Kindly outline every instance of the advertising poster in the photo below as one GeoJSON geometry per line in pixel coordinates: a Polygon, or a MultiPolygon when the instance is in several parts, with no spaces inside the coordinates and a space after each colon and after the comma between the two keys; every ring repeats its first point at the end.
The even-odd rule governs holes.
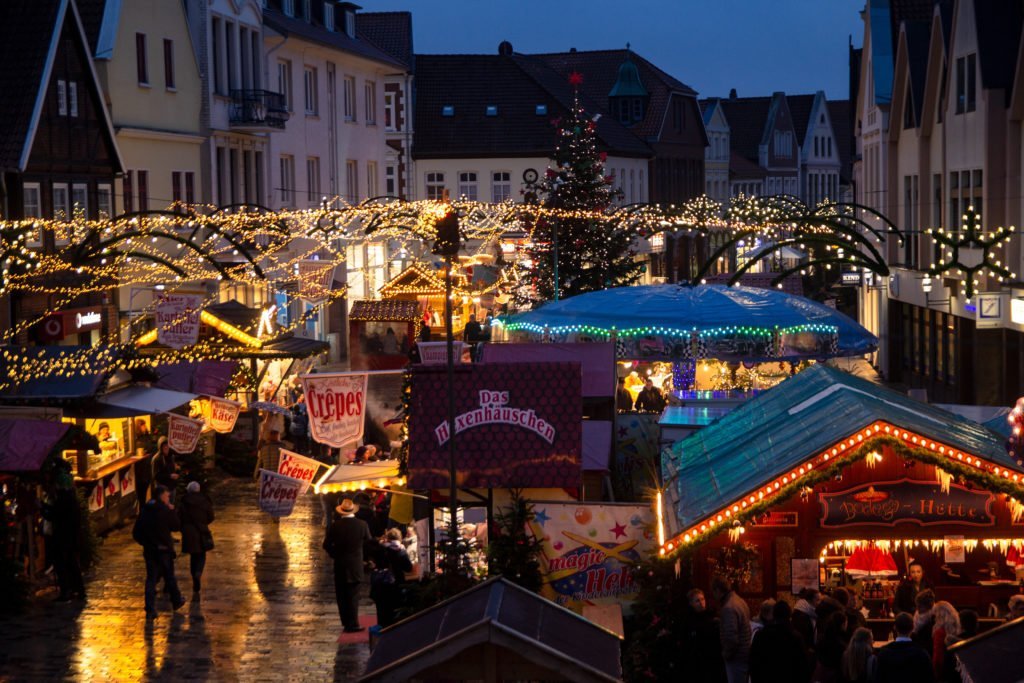
{"type": "Polygon", "coordinates": [[[203,415],[206,423],[205,427],[219,433],[230,433],[234,428],[242,407],[241,403],[223,398],[211,397],[203,402],[203,415]]]}
{"type": "Polygon", "coordinates": [[[296,501],[301,492],[307,484],[299,480],[267,470],[260,469],[258,508],[274,517],[286,517],[291,515],[296,501]]]}
{"type": "Polygon", "coordinates": [[[966,553],[964,540],[964,536],[944,536],[944,559],[945,563],[964,563],[966,560],[966,553]]]}
{"type": "Polygon", "coordinates": [[[332,261],[309,259],[299,260],[297,264],[299,284],[299,297],[314,304],[325,300],[330,294],[336,264],[332,261]]]}
{"type": "Polygon", "coordinates": [[[540,568],[545,576],[541,595],[580,614],[584,606],[619,604],[625,606],[635,598],[639,589],[633,577],[633,570],[657,545],[652,531],[653,513],[650,506],[641,504],[591,504],[569,502],[565,503],[534,503],[535,519],[529,525],[534,537],[544,540],[540,568]]]}
{"type": "MultiPolygon", "coordinates": [[[[501,487],[569,488],[581,486],[582,425],[581,372],[579,363],[487,363],[460,369],[455,376],[455,410],[456,472],[459,486],[484,488],[501,487]]],[[[446,372],[442,369],[415,367],[412,378],[409,468],[410,488],[444,488],[449,480],[449,432],[447,402],[442,398],[448,395],[446,372]]]]}
{"type": "Polygon", "coordinates": [[[159,297],[155,310],[158,342],[163,345],[177,349],[197,343],[200,329],[200,322],[201,310],[204,296],[200,295],[182,294],[166,294],[159,297]]]}
{"type": "Polygon", "coordinates": [[[175,414],[168,414],[168,444],[171,450],[181,454],[190,453],[195,450],[203,427],[203,422],[175,414]]]}
{"type": "Polygon", "coordinates": [[[307,491],[321,465],[318,461],[301,455],[289,450],[281,448],[278,473],[301,481],[305,484],[300,493],[300,496],[307,491]]]}
{"type": "Polygon", "coordinates": [[[333,447],[340,448],[357,441],[363,436],[368,376],[364,373],[318,373],[301,376],[311,434],[315,441],[333,447]]]}

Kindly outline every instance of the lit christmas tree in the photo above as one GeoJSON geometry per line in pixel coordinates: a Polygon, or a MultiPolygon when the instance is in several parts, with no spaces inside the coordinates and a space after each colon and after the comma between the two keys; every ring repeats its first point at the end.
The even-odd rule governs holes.
{"type": "MultiPolygon", "coordinates": [[[[635,262],[631,234],[613,224],[599,224],[585,218],[566,217],[554,219],[540,219],[532,234],[532,245],[527,251],[532,264],[525,282],[529,287],[519,296],[523,302],[540,303],[554,299],[568,298],[577,294],[636,283],[643,271],[642,264],[635,262]]],[[[574,88],[574,104],[567,118],[553,121],[558,129],[558,142],[551,164],[544,177],[532,188],[543,206],[563,210],[604,211],[621,193],[613,187],[613,177],[605,175],[604,164],[606,154],[597,150],[595,123],[586,113],[579,100],[580,73],[573,73],[568,80],[574,88]]]]}

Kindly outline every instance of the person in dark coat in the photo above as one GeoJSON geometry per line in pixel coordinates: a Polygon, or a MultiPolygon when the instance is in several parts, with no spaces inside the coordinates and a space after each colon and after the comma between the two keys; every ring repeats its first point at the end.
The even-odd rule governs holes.
{"type": "Polygon", "coordinates": [[[635,404],[636,411],[656,412],[660,413],[665,407],[666,401],[660,390],[654,386],[653,381],[648,379],[643,390],[638,394],[635,404]]]}
{"type": "Polygon", "coordinates": [[[464,328],[464,341],[471,343],[482,341],[482,329],[480,324],[476,319],[476,314],[470,314],[469,319],[464,328]]]}
{"type": "Polygon", "coordinates": [[[704,592],[695,588],[687,594],[687,604],[680,627],[681,645],[680,661],[687,663],[686,680],[696,683],[723,683],[726,679],[724,662],[721,656],[719,626],[714,614],[708,609],[704,592]]]}
{"type": "Polygon", "coordinates": [[[145,607],[147,618],[155,618],[157,614],[155,603],[157,582],[163,577],[165,584],[165,588],[171,597],[173,609],[177,610],[185,603],[178,586],[174,570],[175,544],[171,532],[180,530],[180,523],[170,499],[170,490],[159,484],[154,491],[154,498],[144,505],[137,520],[133,534],[134,539],[143,546],[143,555],[146,567],[145,594],[145,607]]]}
{"type": "Polygon", "coordinates": [[[48,515],[53,527],[51,546],[53,554],[53,563],[60,591],[56,601],[65,602],[75,597],[85,600],[85,590],[79,557],[79,542],[82,525],[82,517],[70,470],[63,464],[56,473],[55,494],[48,515]]]}
{"type": "MultiPolygon", "coordinates": [[[[178,468],[175,457],[170,448],[166,437],[159,437],[157,444],[157,453],[153,460],[153,480],[157,486],[162,486],[167,489],[170,495],[169,502],[173,504],[175,497],[177,484],[179,477],[178,468]]],[[[154,499],[156,494],[154,490],[154,499]]]]}
{"type": "Polygon", "coordinates": [[[358,610],[359,587],[364,577],[363,565],[364,559],[364,551],[369,544],[374,542],[368,525],[362,520],[355,517],[358,507],[352,500],[346,499],[335,509],[339,516],[334,520],[328,530],[323,544],[324,548],[334,561],[334,572],[336,599],[344,632],[358,632],[364,630],[358,623],[358,610]]]}
{"type": "Polygon", "coordinates": [[[202,576],[205,566],[207,552],[212,549],[213,541],[209,526],[214,520],[212,501],[201,489],[200,484],[194,481],[188,484],[186,491],[179,504],[178,511],[181,526],[182,552],[190,555],[190,571],[193,589],[192,601],[198,601],[200,597],[202,576]]]}
{"type": "Polygon", "coordinates": [[[779,600],[773,608],[772,621],[756,633],[751,646],[750,663],[750,679],[752,683],[806,683],[809,678],[809,667],[802,639],[793,628],[791,620],[793,610],[785,600],[779,600]]]}
{"type": "Polygon", "coordinates": [[[877,654],[878,668],[877,683],[931,683],[934,679],[931,659],[926,651],[911,640],[911,634],[914,628],[914,619],[910,614],[903,612],[896,616],[895,621],[896,638],[893,642],[880,649],[877,654]]]}
{"type": "Polygon", "coordinates": [[[625,378],[619,378],[616,393],[616,408],[618,411],[627,412],[633,410],[633,403],[634,403],[632,395],[625,386],[625,378]]]}
{"type": "Polygon", "coordinates": [[[842,658],[848,646],[848,641],[846,637],[847,617],[843,611],[832,611],[824,620],[819,622],[819,633],[816,647],[817,665],[813,674],[813,678],[816,683],[838,683],[841,679],[842,658]]]}
{"type": "Polygon", "coordinates": [[[412,564],[402,541],[402,533],[398,528],[392,528],[387,531],[380,544],[373,550],[373,571],[371,577],[371,585],[370,596],[376,605],[378,626],[386,627],[396,622],[396,611],[401,607],[405,574],[412,571],[412,564]]]}
{"type": "Polygon", "coordinates": [[[914,614],[916,610],[916,597],[919,592],[933,588],[932,583],[925,577],[923,567],[920,562],[913,561],[908,565],[908,576],[901,581],[896,590],[894,600],[894,611],[914,614]]]}

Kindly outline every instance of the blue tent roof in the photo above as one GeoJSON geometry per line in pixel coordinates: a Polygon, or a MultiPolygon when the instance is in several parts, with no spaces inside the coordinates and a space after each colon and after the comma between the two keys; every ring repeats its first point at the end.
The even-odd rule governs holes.
{"type": "Polygon", "coordinates": [[[797,466],[851,434],[881,419],[1019,472],[1024,471],[1005,450],[1003,437],[982,425],[839,370],[819,364],[788,379],[663,452],[662,465],[668,503],[678,513],[666,519],[673,534],[797,466]]]}
{"type": "Polygon", "coordinates": [[[811,327],[821,330],[828,329],[838,333],[838,350],[830,355],[860,355],[877,349],[877,338],[849,317],[817,302],[777,290],[715,284],[697,286],[657,285],[621,287],[592,292],[545,304],[537,309],[516,315],[504,321],[510,331],[523,330],[540,334],[546,326],[550,332],[557,334],[574,331],[607,333],[614,329],[621,335],[638,334],[688,334],[692,331],[711,333],[734,327],[787,331],[811,327]]]}

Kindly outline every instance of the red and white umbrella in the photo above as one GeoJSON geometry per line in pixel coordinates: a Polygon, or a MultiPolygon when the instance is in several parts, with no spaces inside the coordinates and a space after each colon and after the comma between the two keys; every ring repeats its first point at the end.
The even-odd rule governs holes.
{"type": "Polygon", "coordinates": [[[846,561],[846,573],[856,578],[869,577],[896,576],[900,573],[890,553],[883,551],[875,546],[859,546],[846,561]]]}

